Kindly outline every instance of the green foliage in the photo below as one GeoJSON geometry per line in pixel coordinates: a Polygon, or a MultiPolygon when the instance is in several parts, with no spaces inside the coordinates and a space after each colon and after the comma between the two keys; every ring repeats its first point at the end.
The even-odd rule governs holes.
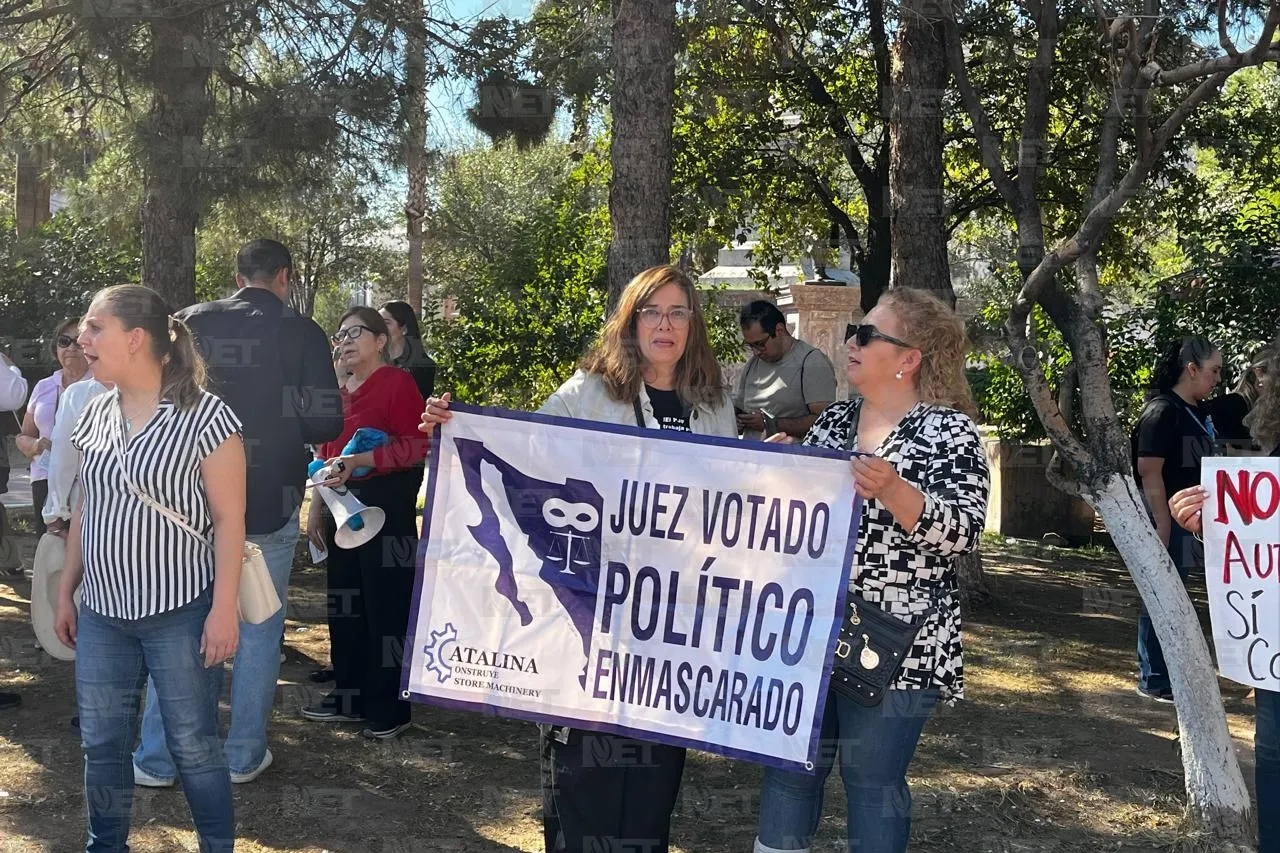
{"type": "Polygon", "coordinates": [[[602,322],[607,289],[606,264],[610,232],[607,208],[607,163],[592,153],[575,164],[566,156],[567,146],[542,146],[525,152],[508,143],[493,150],[468,151],[451,157],[441,181],[439,203],[430,228],[437,240],[426,260],[426,279],[437,284],[432,297],[456,309],[443,318],[435,305],[428,310],[428,341],[439,367],[437,386],[468,402],[526,409],[535,408],[571,374],[576,361],[595,338],[602,322]]]}
{"type": "Polygon", "coordinates": [[[1186,334],[1206,335],[1222,349],[1225,359],[1237,375],[1259,346],[1274,340],[1280,327],[1280,188],[1247,199],[1236,211],[1207,218],[1200,223],[1194,241],[1188,240],[1186,251],[1195,274],[1161,288],[1156,300],[1157,343],[1162,346],[1186,334]]]}
{"type": "Polygon", "coordinates": [[[15,358],[30,380],[46,374],[51,368],[45,343],[61,320],[81,316],[96,292],[104,287],[138,280],[141,262],[138,244],[121,244],[94,225],[62,213],[19,239],[12,220],[0,221],[0,339],[7,340],[15,358]]]}

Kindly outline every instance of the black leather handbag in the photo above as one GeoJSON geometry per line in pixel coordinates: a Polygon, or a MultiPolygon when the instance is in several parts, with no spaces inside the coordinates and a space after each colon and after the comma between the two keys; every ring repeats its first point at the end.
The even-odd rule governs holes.
{"type": "MultiPolygon", "coordinates": [[[[880,609],[855,592],[849,591],[846,598],[845,613],[835,650],[830,686],[836,693],[866,707],[878,705],[897,676],[921,627],[933,613],[932,608],[916,621],[908,623],[880,609]]],[[[846,441],[846,449],[853,452],[857,430],[858,417],[855,409],[846,441]]]]}
{"type": "Polygon", "coordinates": [[[879,704],[900,670],[921,627],[933,611],[928,612],[918,621],[911,623],[905,622],[869,603],[858,594],[849,591],[846,603],[846,611],[836,646],[829,688],[865,707],[873,707],[879,704]]]}

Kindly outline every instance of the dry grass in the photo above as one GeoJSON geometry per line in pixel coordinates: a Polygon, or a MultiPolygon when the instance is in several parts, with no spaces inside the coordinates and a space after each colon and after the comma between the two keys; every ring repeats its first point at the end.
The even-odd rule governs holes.
{"type": "MultiPolygon", "coordinates": [[[[1182,786],[1174,711],[1134,695],[1133,626],[1137,606],[1126,578],[1114,558],[1040,549],[1019,554],[997,545],[987,554],[997,605],[966,619],[968,701],[934,713],[912,767],[914,802],[913,850],[934,853],[1047,853],[1090,850],[1167,851],[1194,842],[1182,822],[1182,786]]],[[[527,724],[417,707],[414,728],[395,743],[367,744],[352,727],[306,723],[296,709],[316,694],[305,675],[327,658],[322,571],[304,565],[301,550],[295,571],[279,702],[272,726],[273,768],[256,783],[235,788],[241,853],[410,853],[446,851],[541,851],[536,731],[527,724]]],[[[60,853],[84,848],[78,739],[67,723],[74,712],[71,667],[34,651],[28,620],[28,582],[0,582],[0,689],[24,693],[23,707],[0,718],[0,853],[60,853]]],[[[750,850],[758,804],[759,768],[696,752],[688,764],[673,833],[678,850],[688,853],[750,850]]],[[[180,792],[138,790],[131,847],[139,853],[195,850],[195,840],[180,792]]],[[[1251,765],[1252,718],[1242,688],[1223,684],[1241,760],[1251,765]]],[[[844,828],[843,800],[836,778],[830,780],[818,850],[836,850],[844,828]]]]}

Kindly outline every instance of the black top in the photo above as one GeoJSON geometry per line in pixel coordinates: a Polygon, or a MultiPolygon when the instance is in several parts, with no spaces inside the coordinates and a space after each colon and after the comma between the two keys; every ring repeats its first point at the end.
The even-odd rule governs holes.
{"type": "Polygon", "coordinates": [[[408,371],[412,376],[424,400],[432,396],[436,369],[435,362],[426,352],[420,339],[406,337],[404,350],[398,358],[392,359],[391,364],[408,371]]]}
{"type": "Polygon", "coordinates": [[[1204,413],[1192,407],[1174,393],[1162,394],[1148,402],[1139,417],[1131,436],[1131,451],[1135,477],[1141,482],[1136,461],[1141,457],[1158,457],[1163,459],[1162,476],[1167,496],[1200,483],[1202,459],[1214,454],[1214,443],[1206,426],[1204,413]]]}
{"type": "Polygon", "coordinates": [[[1220,446],[1243,450],[1255,449],[1255,445],[1247,428],[1243,423],[1250,410],[1249,403],[1243,395],[1233,392],[1213,399],[1207,402],[1206,407],[1212,417],[1218,442],[1220,446]]]}
{"type": "Polygon", "coordinates": [[[246,533],[267,534],[281,528],[301,505],[309,455],[307,445],[335,439],[343,430],[343,412],[327,336],[314,321],[297,313],[264,288],[249,287],[226,299],[190,306],[177,314],[192,330],[210,371],[210,389],[229,405],[242,423],[248,465],[246,533]]]}
{"type": "Polygon", "coordinates": [[[676,391],[656,389],[646,383],[645,388],[660,428],[666,430],[671,430],[683,432],[691,432],[689,417],[689,413],[676,391]]]}

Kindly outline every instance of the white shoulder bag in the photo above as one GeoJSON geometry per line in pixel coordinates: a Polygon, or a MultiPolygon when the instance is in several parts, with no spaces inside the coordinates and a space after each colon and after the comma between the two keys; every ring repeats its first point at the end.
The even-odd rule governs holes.
{"type": "MultiPolygon", "coordinates": [[[[245,540],[238,594],[238,608],[241,621],[251,624],[259,624],[269,619],[281,609],[282,605],[271,578],[261,550],[255,543],[245,540]]],[[[213,543],[200,533],[179,513],[163,505],[139,488],[129,475],[123,450],[123,422],[118,428],[112,430],[113,444],[121,472],[131,493],[143,503],[174,523],[211,550],[215,549],[213,543]]]]}

